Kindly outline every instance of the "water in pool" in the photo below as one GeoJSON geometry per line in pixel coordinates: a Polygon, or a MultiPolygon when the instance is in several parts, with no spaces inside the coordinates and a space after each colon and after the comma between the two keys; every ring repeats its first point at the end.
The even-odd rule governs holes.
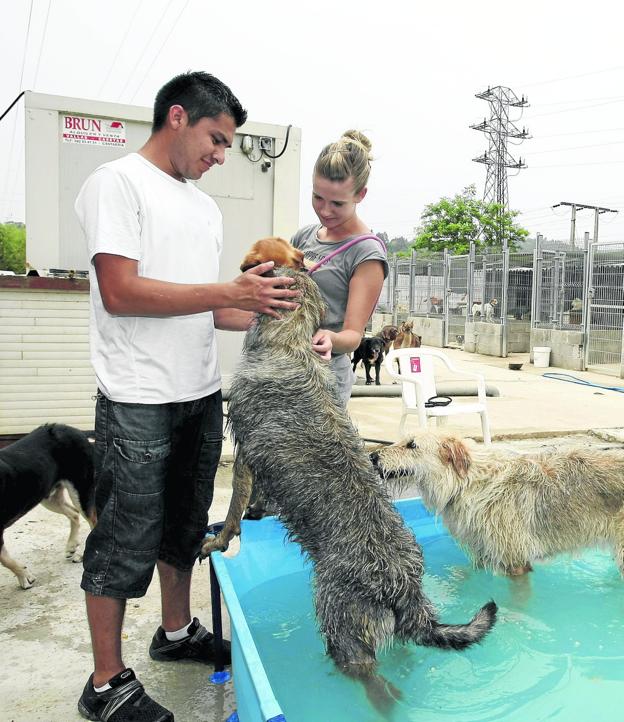
{"type": "Polygon", "coordinates": [[[387,717],[372,709],[361,685],[338,672],[325,652],[315,624],[308,570],[258,586],[240,601],[276,696],[289,722],[479,722],[498,720],[529,722],[557,720],[564,722],[613,721],[622,719],[621,701],[624,695],[624,584],[608,551],[591,550],[574,557],[567,555],[536,565],[533,573],[513,580],[474,569],[450,537],[443,535],[421,541],[426,560],[425,590],[440,612],[441,622],[466,623],[483,603],[493,598],[499,606],[498,622],[482,644],[462,652],[442,651],[410,644],[397,645],[379,655],[379,671],[402,691],[402,698],[387,717]]]}

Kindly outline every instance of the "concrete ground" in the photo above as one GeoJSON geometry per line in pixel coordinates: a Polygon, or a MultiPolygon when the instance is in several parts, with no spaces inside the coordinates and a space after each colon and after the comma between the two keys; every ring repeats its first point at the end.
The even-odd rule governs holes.
{"type": "MultiPolygon", "coordinates": [[[[63,722],[80,719],[75,705],[93,665],[80,581],[81,565],[64,560],[63,549],[69,526],[64,518],[38,507],[10,528],[4,537],[11,554],[29,567],[38,579],[31,590],[20,590],[12,574],[0,568],[0,656],[3,673],[0,677],[0,719],[4,722],[63,722]]],[[[484,374],[487,383],[499,390],[500,396],[487,398],[494,443],[521,451],[573,444],[604,446],[624,444],[624,395],[614,391],[544,378],[543,372],[560,372],[603,386],[624,386],[624,380],[586,372],[571,372],[557,368],[538,369],[529,363],[528,354],[516,354],[504,360],[450,349],[446,353],[462,368],[484,374]],[[506,367],[510,361],[523,363],[521,371],[511,371],[506,367]]],[[[129,601],[124,631],[124,656],[152,695],[175,712],[176,722],[222,722],[237,709],[232,682],[217,687],[208,680],[211,669],[195,663],[160,663],[151,661],[147,653],[150,639],[160,620],[159,584],[156,576],[145,598],[129,601]]],[[[397,441],[401,402],[398,397],[352,397],[348,409],[362,436],[367,439],[397,441]]],[[[231,444],[227,441],[217,479],[211,521],[223,520],[230,494],[231,444]]],[[[196,570],[192,592],[194,613],[210,626],[210,598],[208,565],[203,563],[196,570]]],[[[465,436],[480,437],[480,424],[477,416],[454,417],[446,428],[465,436]]],[[[359,384],[363,384],[363,369],[358,369],[359,384]]],[[[82,538],[86,537],[86,524],[82,526],[82,538]]]]}

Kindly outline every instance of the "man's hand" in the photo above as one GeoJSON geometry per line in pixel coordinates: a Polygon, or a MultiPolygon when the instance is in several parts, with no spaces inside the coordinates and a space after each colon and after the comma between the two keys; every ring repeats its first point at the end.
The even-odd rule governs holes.
{"type": "Polygon", "coordinates": [[[332,341],[330,334],[331,332],[321,329],[319,329],[312,338],[312,349],[324,360],[328,361],[331,359],[332,341]]]}
{"type": "Polygon", "coordinates": [[[232,281],[235,288],[236,300],[232,305],[239,309],[252,311],[258,313],[263,313],[278,318],[282,318],[276,309],[294,310],[299,305],[287,299],[297,299],[300,295],[298,291],[286,288],[294,283],[295,279],[287,276],[265,277],[261,275],[274,268],[274,262],[270,261],[261,264],[243,273],[232,281]]]}

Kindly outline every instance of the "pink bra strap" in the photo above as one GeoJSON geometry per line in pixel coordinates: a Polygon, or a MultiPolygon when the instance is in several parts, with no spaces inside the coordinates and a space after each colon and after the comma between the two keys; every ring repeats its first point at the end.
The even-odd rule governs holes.
{"type": "Polygon", "coordinates": [[[372,234],[364,234],[350,240],[329,254],[307,271],[310,274],[314,273],[316,270],[329,261],[335,256],[341,253],[356,244],[369,239],[376,240],[381,246],[386,254],[387,251],[384,242],[378,237],[372,234]]]}

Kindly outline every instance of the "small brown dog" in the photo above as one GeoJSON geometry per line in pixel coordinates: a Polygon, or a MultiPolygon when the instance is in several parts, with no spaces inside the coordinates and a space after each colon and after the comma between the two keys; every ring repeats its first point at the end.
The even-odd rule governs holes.
{"type": "Polygon", "coordinates": [[[440,514],[448,530],[470,554],[475,564],[500,573],[517,576],[531,570],[531,561],[604,543],[612,548],[617,565],[624,577],[624,451],[575,449],[528,455],[514,455],[508,451],[473,448],[457,437],[422,431],[398,443],[371,452],[371,459],[381,477],[389,482],[416,483],[427,508],[440,514]]]}
{"type": "Polygon", "coordinates": [[[276,268],[282,266],[291,268],[294,270],[302,270],[305,266],[304,255],[302,251],[293,247],[290,243],[283,239],[278,237],[269,237],[259,240],[254,243],[240,265],[240,270],[244,272],[262,263],[274,260],[276,268]]]}

